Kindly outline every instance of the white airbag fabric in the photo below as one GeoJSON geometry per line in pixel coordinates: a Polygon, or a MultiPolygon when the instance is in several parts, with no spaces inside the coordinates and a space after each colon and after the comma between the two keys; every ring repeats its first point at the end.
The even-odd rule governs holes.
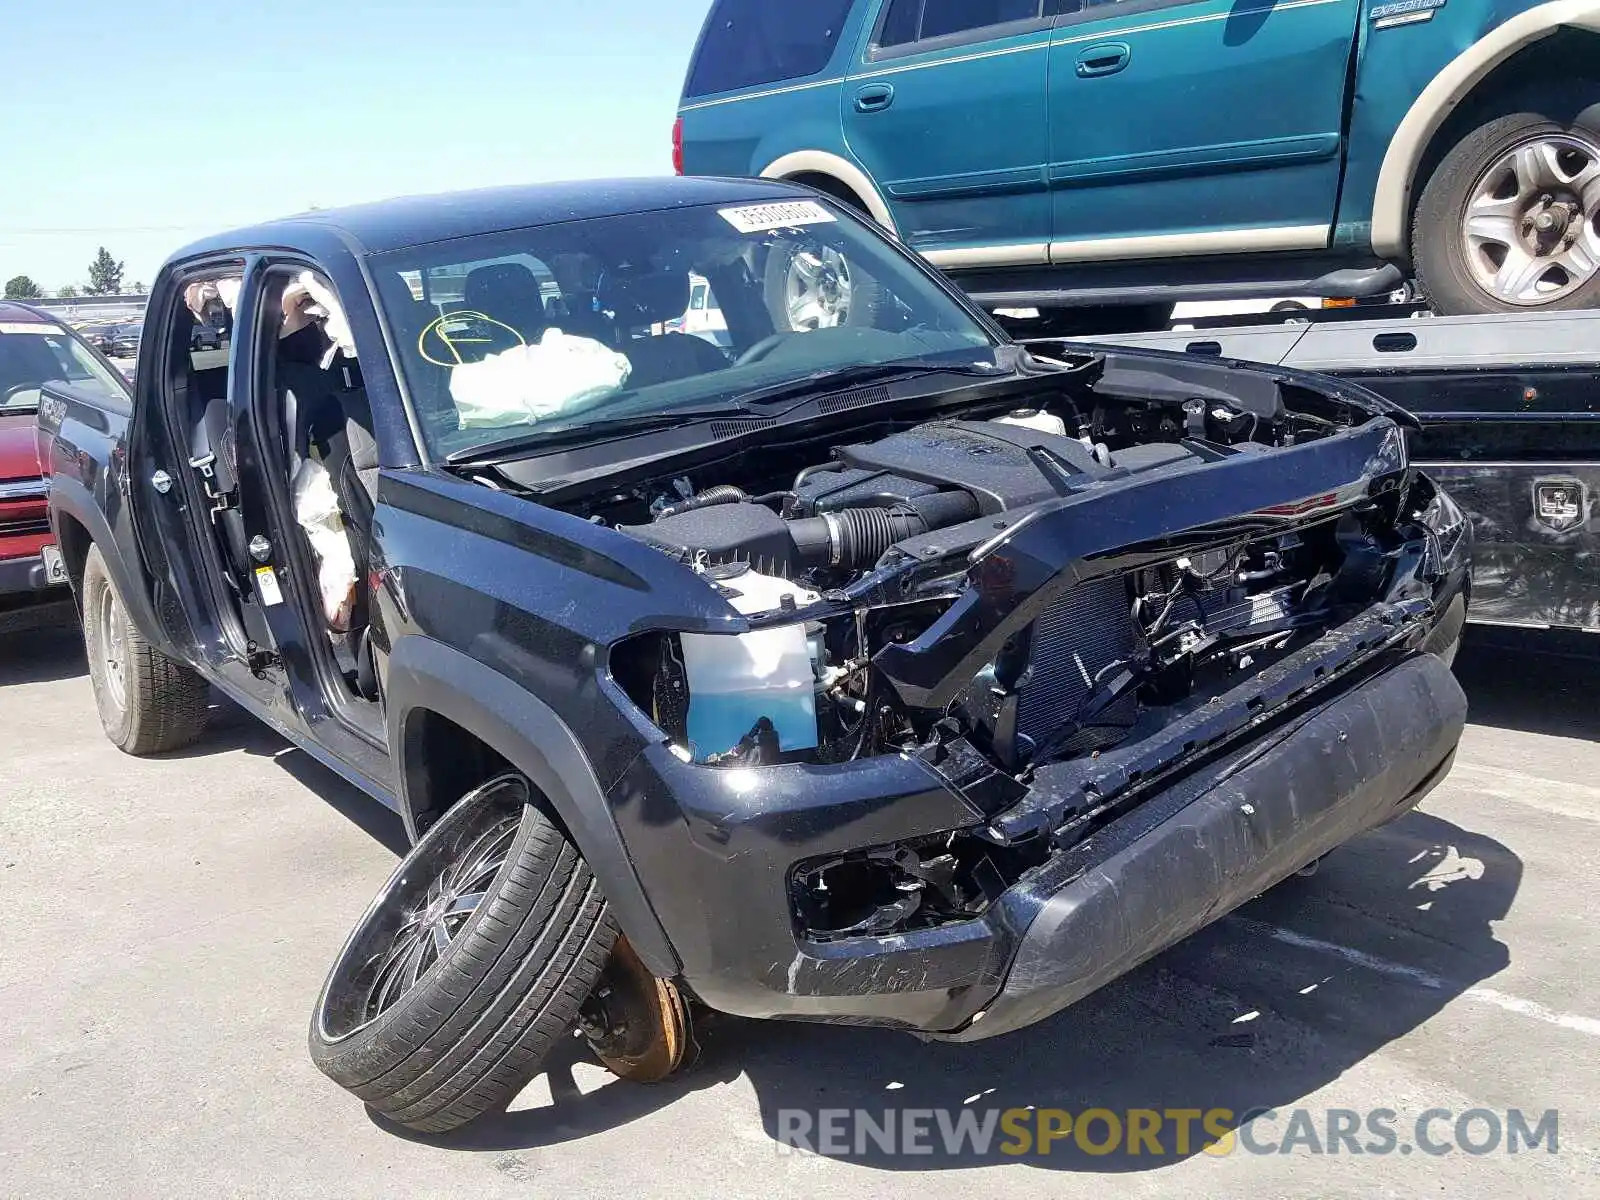
{"type": "Polygon", "coordinates": [[[319,589],[325,621],[330,629],[340,633],[348,630],[355,598],[356,571],[335,492],[328,472],[320,461],[309,459],[303,461],[294,478],[292,489],[296,519],[305,532],[319,563],[319,589]]]}
{"type": "Polygon", "coordinates": [[[326,371],[340,351],[353,360],[357,355],[354,338],[345,314],[331,290],[312,271],[303,271],[285,290],[282,302],[284,319],[279,338],[288,337],[316,320],[321,322],[324,333],[331,343],[319,365],[326,371]]]}
{"type": "Polygon", "coordinates": [[[452,367],[450,390],[463,429],[536,423],[554,416],[570,412],[623,387],[632,368],[628,358],[593,339],[568,335],[557,329],[549,329],[538,342],[490,355],[480,362],[452,367]]]}

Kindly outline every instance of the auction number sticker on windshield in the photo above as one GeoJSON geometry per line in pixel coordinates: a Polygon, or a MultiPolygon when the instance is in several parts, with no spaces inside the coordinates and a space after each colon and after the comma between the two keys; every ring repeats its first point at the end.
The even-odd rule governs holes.
{"type": "Polygon", "coordinates": [[[817,202],[807,200],[771,203],[718,210],[721,216],[739,232],[748,234],[795,227],[836,222],[836,218],[817,202]]]}
{"type": "Polygon", "coordinates": [[[0,322],[0,334],[60,335],[64,332],[59,326],[43,323],[36,323],[0,322]]]}

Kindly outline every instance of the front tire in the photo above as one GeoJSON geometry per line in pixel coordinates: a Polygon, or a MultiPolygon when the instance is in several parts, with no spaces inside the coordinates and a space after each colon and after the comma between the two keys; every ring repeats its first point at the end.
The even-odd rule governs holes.
{"type": "Polygon", "coordinates": [[[139,756],[172,751],[194,742],[204,730],[208,709],[209,686],[191,669],[169,658],[144,638],[129,616],[98,547],[91,545],[85,561],[82,588],[82,608],[87,656],[97,708],[107,737],[122,751],[139,756]]]}
{"type": "Polygon", "coordinates": [[[481,786],[449,809],[407,855],[350,936],[327,978],[313,1014],[309,1039],[311,1057],[325,1074],[395,1123],[424,1132],[450,1131],[510,1102],[535,1074],[554,1045],[574,1024],[608,957],[618,932],[596,879],[564,832],[537,806],[525,778],[509,773],[481,786]]]}
{"type": "Polygon", "coordinates": [[[1467,134],[1443,157],[1421,194],[1413,230],[1413,257],[1422,287],[1439,315],[1586,309],[1600,304],[1600,84],[1581,83],[1543,89],[1521,100],[1522,110],[1488,120],[1467,134]]]}

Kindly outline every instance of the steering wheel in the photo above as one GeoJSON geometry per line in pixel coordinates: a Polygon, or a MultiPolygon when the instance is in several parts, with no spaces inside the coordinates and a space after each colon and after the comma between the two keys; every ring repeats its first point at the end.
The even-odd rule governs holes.
{"type": "Polygon", "coordinates": [[[14,396],[26,392],[39,392],[40,384],[24,382],[7,387],[0,394],[0,407],[8,406],[14,396]]]}
{"type": "Polygon", "coordinates": [[[763,338],[749,347],[736,358],[735,365],[740,366],[762,361],[779,345],[796,335],[794,331],[781,331],[763,338]]]}

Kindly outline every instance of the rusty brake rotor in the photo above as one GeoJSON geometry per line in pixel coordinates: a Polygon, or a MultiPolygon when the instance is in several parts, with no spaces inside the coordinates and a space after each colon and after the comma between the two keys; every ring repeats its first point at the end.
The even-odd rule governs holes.
{"type": "Polygon", "coordinates": [[[646,1083],[666,1079],[697,1053],[687,1004],[674,984],[650,973],[624,936],[620,937],[593,993],[580,1014],[579,1026],[599,1060],[619,1078],[646,1083]]]}

